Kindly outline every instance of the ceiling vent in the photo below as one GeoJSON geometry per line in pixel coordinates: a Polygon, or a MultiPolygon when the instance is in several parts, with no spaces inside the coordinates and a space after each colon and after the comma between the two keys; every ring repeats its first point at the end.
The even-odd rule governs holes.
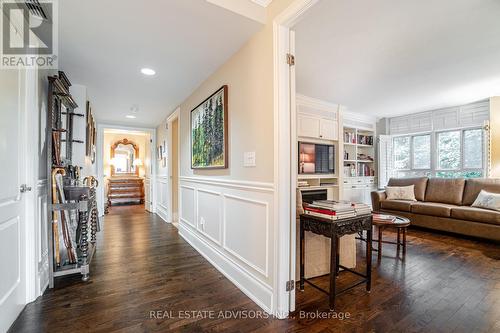
{"type": "Polygon", "coordinates": [[[42,20],[47,20],[47,16],[46,15],[41,4],[40,4],[38,0],[25,0],[25,4],[28,9],[30,13],[30,14],[42,20]]]}

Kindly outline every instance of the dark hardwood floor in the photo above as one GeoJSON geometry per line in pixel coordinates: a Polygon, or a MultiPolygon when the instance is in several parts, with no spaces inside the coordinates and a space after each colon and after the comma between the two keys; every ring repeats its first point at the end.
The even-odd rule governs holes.
{"type": "MultiPolygon", "coordinates": [[[[500,332],[500,245],[412,229],[408,233],[408,250],[406,262],[394,258],[395,248],[386,244],[381,263],[374,252],[373,284],[372,292],[368,295],[362,286],[338,297],[337,316],[346,316],[341,320],[328,311],[328,303],[325,295],[306,285],[304,292],[297,292],[297,312],[287,320],[268,319],[231,319],[217,318],[219,311],[231,311],[225,315],[253,316],[259,308],[182,239],[172,225],[164,223],[159,217],[144,212],[141,206],[111,207],[98,238],[98,249],[93,263],[90,283],[82,283],[79,276],[56,280],[56,288],[48,291],[36,301],[28,305],[11,328],[11,332],[217,332],[477,332],[500,332]],[[216,318],[203,318],[203,311],[214,311],[216,318]],[[331,315],[330,319],[317,319],[316,309],[323,316],[331,315]]],[[[354,278],[341,272],[338,285],[352,282],[354,278]]],[[[328,278],[318,278],[318,282],[327,288],[328,278]]],[[[359,256],[365,255],[359,244],[359,256]]]]}

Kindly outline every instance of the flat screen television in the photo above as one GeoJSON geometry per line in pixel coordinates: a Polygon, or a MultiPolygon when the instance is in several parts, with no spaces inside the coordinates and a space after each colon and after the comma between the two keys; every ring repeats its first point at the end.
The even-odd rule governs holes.
{"type": "Polygon", "coordinates": [[[299,174],[335,174],[335,146],[333,145],[319,144],[303,142],[299,142],[298,147],[298,166],[299,174]]]}

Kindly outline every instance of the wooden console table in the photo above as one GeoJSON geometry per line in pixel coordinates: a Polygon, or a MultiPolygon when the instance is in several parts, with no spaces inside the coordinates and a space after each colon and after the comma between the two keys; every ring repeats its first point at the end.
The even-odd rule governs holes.
{"type": "Polygon", "coordinates": [[[317,289],[325,293],[329,296],[329,306],[332,311],[335,307],[335,297],[361,284],[366,283],[366,290],[369,292],[371,288],[372,247],[372,218],[371,214],[333,221],[328,219],[302,214],[300,217],[300,290],[304,291],[304,283],[307,283],[317,289]],[[305,253],[305,231],[309,231],[319,235],[322,235],[331,239],[330,272],[330,290],[327,291],[314,284],[308,279],[305,278],[305,267],[304,263],[305,253]],[[366,255],[366,273],[364,274],[340,265],[339,260],[339,238],[345,235],[358,233],[364,230],[367,230],[366,255]],[[340,268],[363,278],[363,279],[352,285],[340,291],[336,291],[336,276],[340,273],[340,268]]]}

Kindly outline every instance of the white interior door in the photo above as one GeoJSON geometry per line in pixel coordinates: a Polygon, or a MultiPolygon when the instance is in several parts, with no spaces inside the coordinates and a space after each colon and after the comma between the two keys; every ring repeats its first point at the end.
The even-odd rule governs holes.
{"type": "Polygon", "coordinates": [[[24,125],[23,94],[24,71],[14,70],[0,70],[0,185],[0,317],[0,332],[5,332],[23,309],[26,302],[26,275],[25,212],[24,197],[19,190],[25,179],[24,155],[25,150],[24,139],[24,125]]]}

